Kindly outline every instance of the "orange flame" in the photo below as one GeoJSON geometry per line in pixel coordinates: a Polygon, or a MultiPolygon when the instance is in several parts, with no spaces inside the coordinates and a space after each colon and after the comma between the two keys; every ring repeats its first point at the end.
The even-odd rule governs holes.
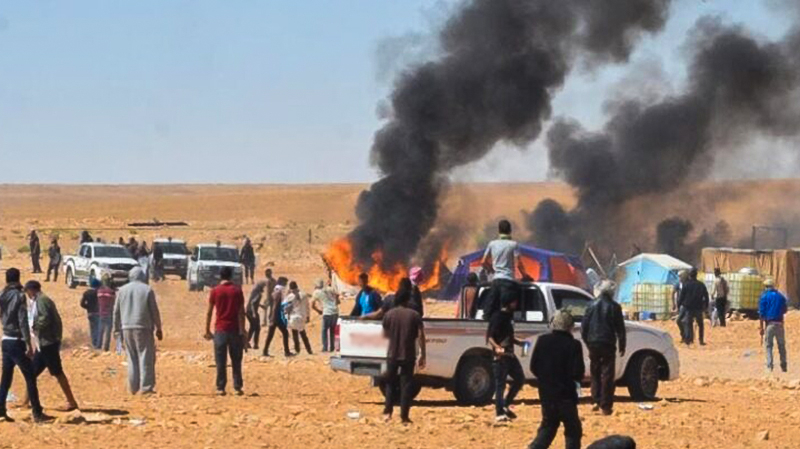
{"type": "MultiPolygon", "coordinates": [[[[323,257],[331,269],[345,282],[351,285],[358,285],[358,276],[365,271],[369,276],[371,286],[381,292],[395,292],[402,278],[408,277],[409,267],[399,263],[387,271],[382,268],[383,255],[379,250],[372,254],[372,266],[367,270],[354,260],[351,241],[344,237],[333,241],[323,257]]],[[[424,279],[419,285],[421,292],[438,288],[441,263],[447,259],[446,250],[439,257],[439,262],[435,263],[430,273],[425,273],[424,279]]]]}

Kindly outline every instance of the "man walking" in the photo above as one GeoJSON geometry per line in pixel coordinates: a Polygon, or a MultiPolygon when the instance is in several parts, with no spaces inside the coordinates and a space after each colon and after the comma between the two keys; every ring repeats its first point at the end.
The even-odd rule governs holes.
{"type": "Polygon", "coordinates": [[[395,297],[395,307],[384,315],[382,323],[384,335],[389,341],[387,353],[387,376],[385,400],[384,417],[387,422],[391,420],[395,401],[394,391],[400,390],[401,423],[410,424],[410,412],[413,390],[413,377],[415,365],[418,365],[420,369],[424,369],[426,361],[425,333],[422,318],[420,314],[408,306],[411,299],[410,291],[395,297]],[[419,358],[417,362],[417,343],[419,347],[419,358]]]}
{"type": "Polygon", "coordinates": [[[223,397],[226,393],[227,377],[227,359],[229,353],[231,360],[234,390],[237,396],[243,395],[242,361],[244,348],[247,343],[247,336],[245,330],[244,297],[241,287],[232,282],[233,272],[232,267],[223,267],[220,273],[221,283],[211,290],[206,318],[205,335],[206,340],[213,340],[216,365],[216,394],[223,397]],[[212,315],[216,311],[215,331],[213,335],[210,330],[212,315]]]}
{"type": "Polygon", "coordinates": [[[62,256],[61,251],[57,238],[53,238],[50,246],[48,250],[48,260],[49,258],[47,273],[46,278],[46,282],[50,282],[51,271],[53,274],[53,282],[57,282],[60,266],[62,260],[62,256]]]}
{"type": "Polygon", "coordinates": [[[285,291],[288,283],[288,279],[284,277],[279,277],[277,281],[275,289],[271,296],[270,321],[267,338],[263,350],[263,357],[270,357],[269,350],[276,329],[280,331],[283,343],[285,357],[290,357],[293,355],[289,349],[289,335],[287,325],[287,320],[282,306],[284,299],[285,291]]]}
{"type": "Polygon", "coordinates": [[[704,324],[703,315],[704,311],[708,309],[709,303],[709,295],[705,284],[697,280],[698,272],[696,268],[692,268],[689,274],[689,278],[682,287],[678,302],[678,308],[683,307],[685,310],[684,324],[685,344],[689,345],[693,343],[694,339],[694,321],[698,324],[699,343],[701,346],[705,345],[704,338],[704,324]]]}
{"type": "Polygon", "coordinates": [[[256,260],[254,249],[249,238],[246,238],[240,253],[240,261],[244,267],[245,273],[245,283],[254,283],[254,276],[256,260]]]}
{"type": "MultiPolygon", "coordinates": [[[[712,291],[712,298],[714,298],[714,305],[716,312],[717,318],[721,327],[726,327],[726,312],[728,300],[728,294],[729,292],[727,280],[723,277],[719,268],[715,268],[714,271],[715,279],[712,291]]],[[[714,323],[713,315],[712,317],[712,323],[714,323]]]]}
{"type": "Polygon", "coordinates": [[[116,337],[124,343],[127,354],[129,391],[133,394],[140,392],[144,394],[154,394],[156,380],[155,369],[155,342],[154,335],[160,342],[163,338],[162,325],[155,293],[146,282],[145,272],[139,267],[134,267],[129,274],[130,282],[119,290],[114,308],[114,325],[116,337]]]}
{"type": "Polygon", "coordinates": [[[29,245],[30,253],[32,264],[32,272],[36,274],[42,273],[40,262],[41,250],[41,246],[39,238],[35,230],[31,230],[29,237],[29,245]]]}
{"type": "Polygon", "coordinates": [[[519,361],[514,353],[514,346],[524,343],[515,337],[513,322],[513,313],[519,303],[516,297],[506,296],[500,310],[492,314],[489,323],[487,334],[487,339],[492,349],[494,355],[493,364],[493,371],[495,383],[495,422],[506,422],[517,417],[510,409],[511,404],[523,386],[525,378],[519,361]],[[509,376],[512,380],[508,395],[504,397],[506,383],[509,376]]]}
{"type": "Polygon", "coordinates": [[[511,238],[512,226],[508,220],[501,220],[498,224],[499,237],[489,243],[483,256],[482,265],[485,271],[493,275],[492,279],[491,298],[484,307],[484,320],[490,320],[493,313],[499,309],[507,298],[516,296],[517,285],[515,281],[517,268],[523,277],[527,275],[519,257],[519,244],[511,238]]]}
{"type": "Polygon", "coordinates": [[[686,312],[684,307],[679,307],[678,304],[682,289],[687,280],[689,275],[687,270],[680,270],[678,274],[679,282],[674,287],[672,298],[673,304],[673,311],[677,312],[676,322],[681,339],[681,343],[685,343],[688,341],[686,335],[684,323],[686,319],[686,312]]]}
{"type": "Polygon", "coordinates": [[[6,272],[6,286],[0,294],[0,316],[2,320],[3,333],[2,342],[2,376],[0,380],[0,422],[10,422],[14,421],[7,415],[6,403],[9,391],[12,384],[14,368],[19,368],[25,380],[27,393],[30,399],[33,421],[40,424],[50,418],[44,415],[39,396],[31,358],[34,354],[34,349],[31,337],[25,296],[20,283],[20,271],[15,268],[9,268],[6,272]]]}
{"type": "MultiPolygon", "coordinates": [[[[66,399],[67,404],[64,411],[72,411],[79,408],[71,389],[69,381],[63,370],[60,352],[63,333],[62,320],[54,302],[41,291],[41,284],[37,281],[33,280],[27,282],[24,289],[28,299],[28,320],[35,352],[32,363],[34,376],[38,377],[46,368],[52,376],[56,378],[66,399]]],[[[27,394],[22,403],[28,404],[27,394]]]]}
{"type": "Polygon", "coordinates": [[[784,317],[787,311],[787,300],[779,291],[775,289],[773,278],[767,278],[764,282],[765,290],[759,301],[760,333],[763,339],[766,352],[767,368],[769,372],[773,372],[773,343],[777,340],[781,371],[785,373],[788,368],[785,338],[784,317]]]}
{"type": "Polygon", "coordinates": [[[624,356],[626,349],[626,331],[621,306],[613,300],[615,284],[608,280],[604,280],[597,287],[595,293],[597,298],[587,309],[583,317],[581,330],[582,338],[589,351],[590,363],[592,400],[594,404],[594,411],[601,410],[604,415],[611,415],[613,411],[616,369],[615,368],[617,344],[620,356],[624,356]]]}
{"type": "Polygon", "coordinates": [[[261,327],[267,327],[272,324],[271,320],[273,303],[272,299],[272,295],[275,289],[277,282],[273,275],[272,269],[268,267],[265,271],[265,281],[266,285],[263,290],[265,297],[260,306],[264,311],[261,327]]]}
{"type": "Polygon", "coordinates": [[[569,312],[558,310],[551,321],[551,333],[539,337],[531,357],[530,368],[537,379],[542,411],[542,420],[536,437],[529,447],[531,449],[548,449],[553,441],[560,425],[564,423],[565,449],[581,449],[582,426],[578,413],[578,397],[576,384],[583,379],[585,372],[582,345],[572,335],[574,320],[569,312]]]}

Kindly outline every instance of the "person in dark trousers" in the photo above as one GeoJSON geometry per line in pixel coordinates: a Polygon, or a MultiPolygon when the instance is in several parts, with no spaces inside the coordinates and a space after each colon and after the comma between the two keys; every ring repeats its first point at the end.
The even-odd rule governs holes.
{"type": "Polygon", "coordinates": [[[267,279],[260,281],[253,287],[248,300],[246,310],[246,317],[249,324],[248,337],[248,341],[252,346],[253,349],[258,349],[258,344],[260,336],[261,327],[260,310],[263,307],[261,301],[266,293],[267,299],[267,304],[271,289],[269,290],[271,274],[271,270],[267,269],[267,279]]]}
{"type": "Polygon", "coordinates": [[[156,282],[164,280],[163,267],[163,260],[164,256],[163,252],[163,248],[159,245],[154,244],[152,253],[153,257],[153,278],[156,282]]]}
{"type": "Polygon", "coordinates": [[[678,304],[681,292],[689,276],[689,272],[686,270],[681,270],[678,275],[680,281],[674,286],[673,295],[673,311],[677,312],[676,322],[681,339],[681,343],[685,343],[688,341],[686,335],[684,322],[686,318],[686,311],[684,307],[679,307],[678,304]]]}
{"type": "Polygon", "coordinates": [[[108,352],[110,348],[111,335],[113,334],[113,313],[116,300],[116,293],[110,276],[105,275],[102,280],[102,286],[97,291],[98,310],[99,322],[98,341],[99,345],[103,351],[108,352]]]}
{"type": "Polygon", "coordinates": [[[245,282],[250,283],[254,283],[254,277],[256,261],[255,252],[250,239],[246,238],[240,253],[240,261],[244,267],[245,273],[245,282]]]}
{"type": "MultiPolygon", "coordinates": [[[[32,363],[34,374],[37,378],[47,369],[51,375],[57,379],[67,402],[64,411],[72,411],[78,409],[78,405],[73,393],[68,379],[64,372],[60,355],[63,327],[61,318],[54,302],[41,291],[41,284],[37,281],[33,280],[27,282],[24,289],[28,299],[28,321],[30,325],[31,334],[35,336],[34,342],[35,352],[32,363]]],[[[23,404],[28,404],[29,400],[27,396],[22,400],[23,404]]]]}
{"type": "Polygon", "coordinates": [[[39,238],[35,230],[32,230],[29,235],[29,244],[30,254],[32,265],[32,272],[36,274],[43,272],[40,265],[41,250],[41,246],[39,238]]]}
{"type": "Polygon", "coordinates": [[[51,245],[48,249],[48,266],[46,278],[46,282],[50,282],[51,276],[51,272],[53,275],[53,282],[57,282],[59,273],[60,266],[62,259],[61,249],[58,243],[58,239],[54,237],[51,241],[51,245]]]}
{"type": "Polygon", "coordinates": [[[523,386],[525,378],[519,361],[514,353],[514,346],[524,344],[514,336],[513,313],[518,304],[518,298],[510,296],[505,296],[500,310],[492,314],[487,331],[487,340],[492,349],[494,355],[493,362],[493,371],[495,383],[495,422],[505,422],[516,418],[516,414],[510,409],[511,404],[523,386]],[[507,396],[504,396],[507,379],[510,375],[512,380],[507,396]]]}
{"type": "MultiPolygon", "coordinates": [[[[728,301],[728,297],[729,289],[727,280],[723,277],[719,268],[715,268],[714,271],[715,279],[712,291],[712,296],[714,299],[714,304],[718,320],[721,327],[726,327],[726,312],[728,301]]],[[[712,325],[713,323],[713,316],[712,318],[712,325]]]]}
{"type": "Polygon", "coordinates": [[[787,312],[787,300],[775,287],[773,279],[767,278],[764,282],[765,290],[759,301],[760,334],[763,340],[765,346],[767,369],[771,373],[773,370],[774,365],[773,358],[773,346],[775,341],[777,341],[781,370],[785,373],[788,369],[785,337],[784,316],[787,312]]]}
{"type": "Polygon", "coordinates": [[[531,357],[530,368],[538,381],[538,389],[541,402],[542,420],[536,436],[528,449],[546,449],[550,447],[557,433],[559,426],[564,423],[565,449],[581,449],[582,427],[578,412],[578,401],[577,384],[583,379],[585,372],[582,344],[572,336],[574,320],[568,311],[557,311],[550,323],[552,332],[538,338],[531,357]]]}
{"type": "Polygon", "coordinates": [[[492,274],[491,299],[484,304],[484,312],[483,319],[489,321],[494,312],[500,309],[504,301],[509,297],[516,297],[518,288],[516,281],[515,282],[517,269],[523,277],[527,276],[524,266],[519,257],[519,244],[512,239],[512,226],[508,220],[501,220],[498,224],[499,237],[488,244],[482,259],[482,266],[485,272],[492,274]]]}
{"type": "Polygon", "coordinates": [[[288,283],[288,279],[284,277],[279,277],[276,283],[275,289],[271,296],[272,305],[270,311],[271,316],[266,341],[263,350],[263,357],[270,357],[269,349],[276,330],[280,331],[282,338],[285,358],[293,356],[289,349],[289,334],[287,326],[288,321],[282,306],[288,283]]]}
{"type": "Polygon", "coordinates": [[[312,296],[312,307],[318,314],[322,315],[321,327],[322,331],[321,336],[322,352],[335,352],[335,329],[338,321],[340,300],[339,295],[330,286],[326,286],[324,280],[320,279],[315,282],[315,290],[312,296]]]}
{"type": "Polygon", "coordinates": [[[589,445],[586,449],[636,449],[636,442],[630,437],[617,435],[613,435],[601,439],[589,445]]]}
{"type": "Polygon", "coordinates": [[[413,375],[416,364],[420,369],[424,369],[426,362],[426,352],[424,326],[421,315],[414,310],[408,307],[411,297],[410,291],[407,291],[395,297],[395,307],[385,314],[382,323],[384,335],[388,340],[387,361],[387,374],[384,415],[385,421],[390,421],[393,413],[395,398],[393,392],[399,390],[400,396],[401,420],[403,424],[411,424],[410,413],[413,391],[413,375]],[[419,344],[419,360],[416,351],[419,344]]]}
{"type": "Polygon", "coordinates": [[[10,422],[14,421],[7,414],[6,406],[9,390],[12,384],[15,366],[19,368],[25,380],[27,392],[31,405],[33,421],[37,423],[45,422],[50,418],[45,415],[39,400],[39,395],[32,360],[35,353],[31,337],[28,318],[26,300],[20,280],[20,271],[15,268],[9,268],[6,272],[6,286],[0,294],[0,316],[2,320],[3,333],[2,346],[2,376],[0,380],[0,422],[10,422]]]}
{"type": "Polygon", "coordinates": [[[699,345],[705,345],[704,338],[704,324],[703,315],[704,311],[708,309],[709,303],[709,295],[705,284],[697,280],[698,272],[694,267],[689,274],[689,278],[682,287],[678,301],[678,308],[683,307],[685,311],[684,324],[685,344],[689,345],[694,342],[694,322],[698,323],[699,345]]]}
{"type": "Polygon", "coordinates": [[[295,353],[299,355],[301,350],[300,341],[302,340],[304,347],[309,355],[313,354],[312,348],[306,332],[305,327],[309,319],[309,308],[307,296],[300,291],[297,283],[293,280],[289,285],[289,289],[285,297],[283,304],[283,310],[287,320],[287,326],[291,331],[295,349],[295,353]]]}
{"type": "Polygon", "coordinates": [[[589,349],[592,401],[594,405],[594,411],[601,410],[604,415],[611,415],[613,411],[616,369],[615,369],[617,346],[621,357],[626,353],[626,329],[621,307],[613,298],[615,285],[612,281],[604,280],[597,287],[595,291],[597,298],[587,309],[583,317],[581,329],[582,339],[589,349]]]}
{"type": "Polygon", "coordinates": [[[80,304],[82,308],[86,310],[89,324],[89,332],[92,348],[99,349],[101,345],[100,342],[100,322],[98,300],[98,289],[100,288],[101,284],[100,280],[93,278],[90,281],[90,288],[83,293],[80,304]]]}
{"type": "Polygon", "coordinates": [[[358,279],[361,290],[359,292],[356,296],[354,306],[350,313],[350,317],[357,317],[361,319],[380,319],[370,315],[380,310],[383,304],[379,293],[369,285],[369,276],[365,273],[361,273],[358,279]]]}
{"type": "Polygon", "coordinates": [[[220,273],[221,283],[210,291],[206,318],[205,335],[206,340],[213,340],[216,365],[216,394],[223,397],[226,393],[227,377],[227,359],[229,353],[231,361],[234,390],[237,396],[243,395],[243,385],[242,366],[243,352],[247,345],[247,337],[245,327],[244,297],[241,287],[232,282],[233,272],[232,267],[223,267],[220,273]],[[212,315],[216,312],[215,331],[213,335],[210,330],[212,315]]]}

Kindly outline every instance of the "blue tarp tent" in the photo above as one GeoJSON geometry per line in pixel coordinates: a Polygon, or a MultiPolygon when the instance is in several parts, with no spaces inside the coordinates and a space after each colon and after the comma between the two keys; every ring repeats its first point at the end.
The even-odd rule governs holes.
{"type": "MultiPolygon", "coordinates": [[[[584,268],[578,257],[550,251],[520,244],[520,258],[527,272],[534,280],[542,282],[555,282],[578,286],[585,289],[589,286],[584,268]]],[[[458,299],[461,289],[466,284],[468,273],[479,271],[485,248],[461,257],[455,270],[447,285],[441,292],[439,299],[446,300],[454,300],[458,299]]]]}
{"type": "Polygon", "coordinates": [[[640,254],[620,264],[616,273],[618,284],[616,299],[620,304],[629,304],[632,299],[635,284],[645,283],[664,284],[674,285],[678,283],[678,271],[692,269],[691,265],[671,256],[663,254],[640,254]]]}

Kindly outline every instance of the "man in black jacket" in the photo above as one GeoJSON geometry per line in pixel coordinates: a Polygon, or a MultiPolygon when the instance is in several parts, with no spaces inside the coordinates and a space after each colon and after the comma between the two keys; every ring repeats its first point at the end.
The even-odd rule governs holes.
{"type": "Polygon", "coordinates": [[[20,271],[15,268],[9,268],[6,273],[6,286],[0,294],[0,315],[2,319],[3,334],[2,347],[2,377],[0,381],[0,422],[14,421],[7,415],[6,404],[7,396],[12,383],[14,367],[18,367],[25,379],[28,394],[32,407],[33,422],[40,423],[48,419],[44,414],[40,402],[33,365],[31,359],[34,354],[34,348],[32,344],[28,319],[26,299],[20,281],[20,271]]]}
{"type": "Polygon", "coordinates": [[[613,294],[615,286],[613,282],[606,280],[601,282],[596,289],[597,300],[588,307],[583,317],[581,330],[582,338],[589,350],[590,362],[592,399],[595,411],[602,410],[604,415],[611,415],[613,411],[613,404],[615,385],[616,368],[615,368],[617,345],[621,356],[625,355],[626,345],[626,331],[621,306],[614,301],[613,294]]]}
{"type": "Polygon", "coordinates": [[[708,309],[709,303],[709,295],[705,284],[697,280],[698,272],[694,267],[690,272],[688,281],[683,284],[678,301],[678,307],[685,309],[684,324],[684,338],[687,345],[692,344],[694,340],[694,321],[698,323],[699,339],[700,346],[705,345],[704,338],[704,328],[703,315],[704,311],[708,309]]]}
{"type": "Polygon", "coordinates": [[[48,254],[49,260],[47,272],[46,282],[50,282],[51,272],[54,276],[53,281],[56,282],[58,281],[58,277],[60,265],[62,260],[61,249],[58,243],[58,239],[54,237],[51,241],[51,244],[48,250],[48,254]]]}
{"type": "Polygon", "coordinates": [[[576,383],[583,379],[585,371],[582,346],[572,335],[574,320],[568,311],[558,311],[551,321],[552,332],[538,338],[531,358],[530,367],[537,380],[542,409],[542,420],[536,437],[528,449],[546,449],[550,447],[561,423],[565,424],[565,449],[581,449],[582,426],[578,413],[578,396],[576,383]]]}
{"type": "Polygon", "coordinates": [[[32,264],[32,273],[43,273],[40,265],[41,247],[40,241],[38,236],[35,230],[32,230],[29,235],[29,245],[30,253],[32,264]]]}

